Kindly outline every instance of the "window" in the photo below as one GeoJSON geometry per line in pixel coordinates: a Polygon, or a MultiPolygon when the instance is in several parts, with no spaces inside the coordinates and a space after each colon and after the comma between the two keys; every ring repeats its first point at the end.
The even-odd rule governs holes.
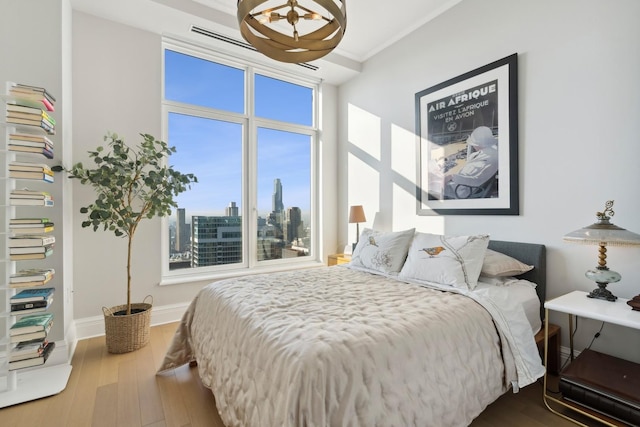
{"type": "Polygon", "coordinates": [[[317,83],[283,75],[184,46],[167,43],[164,48],[164,87],[163,114],[167,142],[177,150],[169,160],[182,173],[194,173],[199,180],[192,189],[177,196],[178,207],[167,220],[168,238],[164,276],[211,275],[239,270],[288,266],[292,263],[315,260],[318,254],[316,239],[317,217],[317,132],[315,116],[317,109],[317,83]]]}

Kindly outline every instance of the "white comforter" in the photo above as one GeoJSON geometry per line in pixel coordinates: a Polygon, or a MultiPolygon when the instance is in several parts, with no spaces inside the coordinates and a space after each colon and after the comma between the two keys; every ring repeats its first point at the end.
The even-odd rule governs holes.
{"type": "MultiPolygon", "coordinates": [[[[496,328],[488,311],[471,298],[346,268],[327,267],[310,270],[250,276],[213,283],[199,293],[186,312],[159,371],[170,369],[196,359],[202,382],[214,393],[221,418],[227,426],[291,427],[314,426],[466,426],[486,407],[522,377],[521,349],[514,348],[518,341],[511,336],[512,331],[496,328]]],[[[530,373],[541,376],[543,367],[534,364],[530,373]]],[[[534,349],[533,336],[529,326],[528,338],[534,349]]]]}

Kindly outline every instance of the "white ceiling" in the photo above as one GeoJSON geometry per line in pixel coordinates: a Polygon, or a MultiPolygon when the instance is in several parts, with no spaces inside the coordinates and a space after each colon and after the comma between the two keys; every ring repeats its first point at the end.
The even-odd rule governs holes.
{"type": "MultiPolygon", "coordinates": [[[[398,3],[390,3],[388,0],[348,0],[346,4],[347,12],[347,30],[344,37],[336,51],[349,58],[361,62],[388,46],[461,1],[462,0],[396,0],[398,3]]],[[[211,8],[219,10],[235,17],[237,1],[231,0],[193,0],[211,8]]],[[[281,0],[279,4],[284,4],[287,0],[281,0]]],[[[311,0],[307,0],[307,4],[311,4],[311,0]]],[[[300,0],[301,5],[305,3],[300,0]]]]}
{"type": "MultiPolygon", "coordinates": [[[[346,32],[339,46],[330,54],[319,62],[326,66],[342,68],[357,73],[362,62],[379,52],[463,0],[398,0],[394,3],[384,0],[349,0],[346,4],[347,12],[347,25],[346,32]]],[[[90,0],[71,0],[72,9],[162,34],[189,35],[190,25],[197,25],[238,39],[242,39],[237,28],[236,10],[237,0],[112,0],[108,1],[90,0]]],[[[342,78],[337,77],[338,84],[342,78]]]]}

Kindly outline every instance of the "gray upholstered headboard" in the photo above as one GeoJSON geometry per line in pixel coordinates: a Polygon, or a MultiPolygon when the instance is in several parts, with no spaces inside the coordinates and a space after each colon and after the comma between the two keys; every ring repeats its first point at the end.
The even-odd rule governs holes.
{"type": "Polygon", "coordinates": [[[541,319],[544,319],[544,304],[546,296],[546,245],[540,244],[500,241],[490,240],[489,244],[489,248],[493,250],[510,256],[519,260],[524,263],[535,266],[532,270],[519,276],[520,278],[531,281],[537,285],[536,291],[541,302],[541,319]]]}

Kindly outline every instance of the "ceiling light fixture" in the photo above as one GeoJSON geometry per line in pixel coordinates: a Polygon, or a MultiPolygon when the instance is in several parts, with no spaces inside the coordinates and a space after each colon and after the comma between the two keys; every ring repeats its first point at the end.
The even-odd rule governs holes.
{"type": "Polygon", "coordinates": [[[289,0],[284,4],[269,6],[277,1],[271,0],[238,0],[237,5],[238,9],[237,16],[243,38],[263,54],[278,61],[290,63],[298,63],[318,59],[330,53],[340,42],[346,29],[346,0],[305,0],[304,3],[314,3],[322,9],[317,12],[301,4],[296,0],[289,0]]]}

